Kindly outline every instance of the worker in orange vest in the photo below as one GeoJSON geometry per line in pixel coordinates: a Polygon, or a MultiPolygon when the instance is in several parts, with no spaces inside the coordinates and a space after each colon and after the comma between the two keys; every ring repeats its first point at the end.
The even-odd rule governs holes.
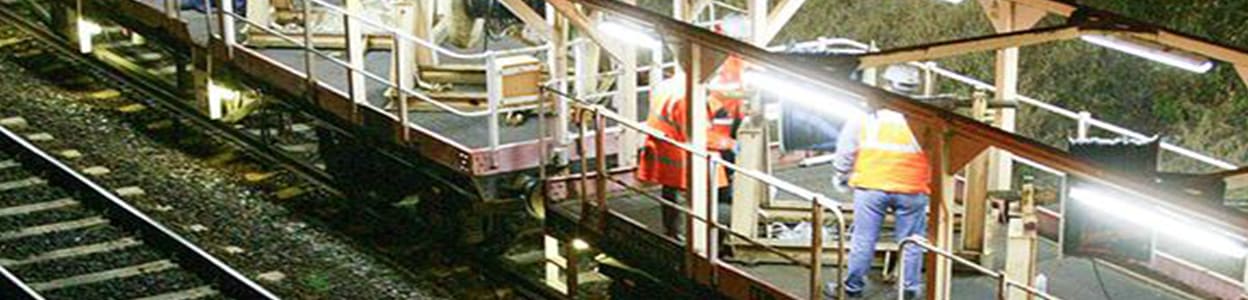
{"type": "MultiPolygon", "coordinates": [[[[684,205],[678,195],[682,191],[688,188],[685,171],[687,151],[673,144],[652,136],[647,136],[641,151],[636,178],[642,182],[657,184],[662,186],[662,198],[675,204],[684,205]]],[[[686,123],[687,102],[684,95],[684,75],[679,75],[661,84],[659,90],[652,95],[650,112],[647,121],[647,126],[660,132],[667,138],[682,143],[688,142],[686,123]]],[[[683,222],[679,210],[664,205],[662,213],[665,235],[676,239],[683,230],[683,222]]],[[[711,153],[730,151],[735,147],[735,141],[729,136],[709,131],[706,148],[711,153]]],[[[716,188],[727,187],[729,178],[720,165],[716,170],[716,188]]],[[[711,111],[708,103],[708,123],[711,111]]]]}
{"type": "MultiPolygon", "coordinates": [[[[847,295],[853,297],[859,297],[865,288],[864,279],[874,257],[875,246],[886,212],[890,210],[895,214],[895,239],[899,241],[910,236],[922,236],[926,234],[926,210],[929,200],[931,172],[928,158],[911,131],[903,114],[891,110],[881,109],[846,123],[839,135],[833,165],[835,172],[833,180],[838,189],[852,187],[854,208],[850,251],[847,269],[848,273],[844,285],[847,295]]],[[[922,288],[921,278],[922,250],[910,244],[903,251],[902,258],[905,262],[904,278],[905,298],[912,299],[917,298],[922,288]]],[[[837,282],[828,282],[825,291],[825,298],[834,298],[837,282]]],[[[893,90],[897,80],[888,83],[893,90]]]]}

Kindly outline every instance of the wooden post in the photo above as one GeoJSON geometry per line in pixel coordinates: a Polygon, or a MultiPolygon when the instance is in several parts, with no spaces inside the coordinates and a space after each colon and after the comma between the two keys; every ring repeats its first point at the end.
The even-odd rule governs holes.
{"type": "MultiPolygon", "coordinates": [[[[928,142],[924,144],[925,151],[929,157],[932,176],[928,226],[928,240],[936,247],[946,251],[950,250],[952,243],[952,214],[949,208],[953,203],[954,182],[951,167],[951,140],[953,133],[943,125],[937,128],[929,128],[924,134],[928,142]]],[[[942,300],[950,299],[951,275],[951,264],[949,260],[940,258],[932,252],[928,252],[925,257],[925,264],[928,299],[942,300]]]]}
{"type": "Polygon", "coordinates": [[[246,4],[247,19],[253,23],[262,26],[272,25],[273,21],[271,18],[274,13],[269,0],[248,0],[246,4]]]}
{"type": "MultiPolygon", "coordinates": [[[[698,74],[702,73],[702,50],[700,45],[689,43],[685,49],[689,60],[683,63],[687,69],[685,75],[685,98],[687,102],[685,132],[687,137],[686,141],[694,149],[705,153],[709,128],[708,110],[700,108],[707,108],[706,89],[698,74]]],[[[686,198],[690,202],[686,205],[697,215],[701,217],[708,217],[706,208],[709,196],[714,190],[701,183],[708,182],[706,159],[687,152],[685,171],[687,185],[686,198]]],[[[690,221],[687,227],[692,229],[691,234],[686,237],[693,242],[693,251],[698,254],[705,255],[705,224],[690,221]]]]}
{"type": "MultiPolygon", "coordinates": [[[[420,0],[418,1],[413,1],[415,10],[413,14],[405,17],[413,19],[413,28],[403,28],[402,30],[410,30],[415,37],[419,39],[432,42],[436,44],[431,37],[432,26],[433,26],[430,12],[433,8],[433,3],[426,0],[420,0]]],[[[415,53],[415,63],[419,66],[430,66],[434,65],[434,60],[431,48],[418,46],[413,49],[415,53]]]]}
{"type": "MultiPolygon", "coordinates": [[[[988,236],[992,234],[988,229],[988,200],[988,154],[982,154],[973,159],[966,169],[966,187],[963,199],[964,208],[962,227],[962,239],[961,250],[976,257],[980,263],[984,263],[989,255],[989,250],[988,236]]],[[[988,108],[986,94],[977,90],[974,95],[971,117],[982,120],[985,116],[988,108]]]]}
{"type": "MultiPolygon", "coordinates": [[[[615,48],[620,50],[621,57],[619,62],[621,73],[617,82],[619,86],[618,93],[614,100],[615,104],[622,116],[631,120],[638,120],[639,116],[637,104],[637,48],[625,43],[619,43],[615,48]]],[[[618,154],[620,167],[636,166],[638,150],[642,141],[639,133],[632,130],[625,130],[622,135],[618,154]]],[[[636,0],[626,0],[623,2],[636,5],[636,0]]]]}
{"type": "MultiPolygon", "coordinates": [[[[1045,16],[1047,12],[1005,0],[980,0],[981,5],[988,16],[997,33],[1005,33],[1029,29],[1045,16]]],[[[995,99],[999,101],[1015,101],[1018,95],[1017,89],[1019,65],[1019,47],[996,50],[995,81],[996,94],[995,99]]],[[[988,183],[990,190],[1010,190],[1012,186],[1012,161],[1009,153],[993,149],[989,153],[989,165],[990,175],[988,183]]],[[[1004,130],[1012,132],[1015,130],[1016,112],[1015,108],[1000,108],[995,111],[994,125],[1004,130]]]]}
{"type": "MultiPolygon", "coordinates": [[[[567,51],[568,37],[568,23],[566,17],[556,11],[552,4],[547,3],[546,9],[547,21],[552,27],[554,33],[550,53],[547,58],[550,64],[551,78],[557,82],[555,89],[562,93],[568,93],[567,77],[568,73],[568,55],[567,51]]],[[[556,95],[556,115],[554,127],[555,132],[553,138],[555,142],[555,148],[553,152],[558,155],[556,163],[561,165],[567,162],[567,147],[569,143],[568,130],[568,123],[569,117],[567,99],[556,95]]]]}
{"type": "MultiPolygon", "coordinates": [[[[1022,199],[1019,205],[1019,215],[1009,218],[1007,253],[1005,271],[1011,279],[1028,285],[1033,285],[1035,276],[1036,234],[1037,221],[1035,215],[1034,188],[1029,179],[1024,181],[1022,191],[1022,199]]],[[[1019,289],[1013,289],[1008,292],[1008,300],[1021,300],[1030,299],[1029,293],[1019,289]]]]}
{"type": "MultiPolygon", "coordinates": [[[[359,23],[355,18],[344,16],[344,25],[346,42],[347,60],[348,64],[353,68],[364,70],[365,66],[365,41],[359,23]]],[[[367,103],[367,92],[365,84],[365,77],[362,71],[348,70],[348,95],[355,104],[367,103]]],[[[360,14],[362,10],[362,0],[345,0],[345,7],[349,14],[360,14]]]]}

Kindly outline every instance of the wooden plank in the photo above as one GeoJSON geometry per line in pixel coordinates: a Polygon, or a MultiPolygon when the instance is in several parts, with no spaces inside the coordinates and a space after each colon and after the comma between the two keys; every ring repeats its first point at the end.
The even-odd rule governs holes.
{"type": "Polygon", "coordinates": [[[1033,8],[1038,9],[1063,16],[1068,17],[1072,15],[1080,7],[1059,1],[1047,0],[1007,0],[1033,8]]]}
{"type": "Polygon", "coordinates": [[[12,231],[0,233],[0,241],[8,241],[33,236],[46,234],[56,232],[73,230],[106,224],[110,221],[97,216],[77,220],[61,222],[43,225],[28,227],[12,231]]]}
{"type": "Polygon", "coordinates": [[[1083,32],[1078,25],[1063,25],[1059,26],[1000,34],[915,46],[859,55],[860,68],[876,67],[905,62],[930,60],[975,52],[1011,48],[1076,38],[1083,32]]]}
{"type": "Polygon", "coordinates": [[[26,265],[67,258],[83,256],[99,253],[110,252],[144,244],[141,241],[127,237],[127,238],[87,245],[61,249],[46,252],[19,260],[8,260],[0,263],[3,267],[9,267],[26,265]]]}
{"type": "Polygon", "coordinates": [[[160,260],[152,262],[121,268],[80,275],[43,282],[30,284],[31,288],[41,292],[94,283],[130,277],[159,272],[176,268],[177,265],[168,260],[160,260]]]}
{"type": "Polygon", "coordinates": [[[605,38],[596,28],[592,26],[593,22],[570,2],[567,0],[548,0],[548,4],[555,8],[572,25],[578,28],[580,33],[588,37],[598,45],[608,52],[616,61],[620,61],[622,56],[620,49],[609,46],[613,44],[605,38]]]}
{"type": "Polygon", "coordinates": [[[173,292],[140,298],[134,300],[184,300],[204,298],[214,296],[219,294],[219,292],[210,286],[201,286],[199,287],[173,292]]]}
{"type": "Polygon", "coordinates": [[[4,182],[0,183],[0,191],[6,191],[28,187],[38,185],[46,184],[46,180],[36,177],[28,177],[28,178],[11,181],[4,182]]]}
{"type": "Polygon", "coordinates": [[[553,27],[549,24],[529,6],[521,0],[502,0],[499,2],[516,16],[522,20],[526,25],[536,29],[542,36],[548,40],[552,40],[555,35],[553,27]]]}
{"type": "Polygon", "coordinates": [[[29,213],[48,210],[58,209],[77,205],[80,203],[71,198],[64,198],[55,200],[36,203],[18,206],[8,207],[0,209],[0,217],[4,217],[27,214],[29,213]]]}
{"type": "Polygon", "coordinates": [[[10,159],[8,160],[0,161],[0,169],[7,169],[21,166],[21,164],[14,160],[10,159]]]}
{"type": "Polygon", "coordinates": [[[767,18],[766,31],[755,42],[756,45],[765,46],[771,42],[775,37],[799,10],[806,0],[781,0],[769,14],[767,18]]]}

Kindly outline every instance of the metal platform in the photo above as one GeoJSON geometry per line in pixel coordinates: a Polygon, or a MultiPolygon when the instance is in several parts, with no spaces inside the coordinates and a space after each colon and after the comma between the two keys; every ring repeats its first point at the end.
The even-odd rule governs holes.
{"type": "MultiPolygon", "coordinates": [[[[1041,242],[1038,247],[1037,272],[1046,275],[1050,294],[1065,299],[1103,299],[1106,292],[1114,299],[1188,299],[1183,295],[1160,287],[1118,268],[1099,263],[1097,270],[1092,270],[1092,260],[1080,257],[1059,256],[1057,245],[1051,242],[1041,242]]],[[[611,238],[616,230],[609,227],[632,225],[634,230],[647,230],[654,238],[662,231],[660,205],[650,198],[634,194],[621,194],[608,199],[608,205],[613,215],[603,233],[598,231],[596,220],[580,220],[581,202],[574,200],[568,200],[554,207],[554,217],[562,219],[550,222],[565,224],[582,224],[581,233],[596,232],[588,235],[600,238],[611,238]]],[[[785,264],[732,262],[731,257],[723,257],[723,262],[735,268],[744,275],[756,278],[763,284],[794,297],[810,299],[808,281],[809,271],[808,267],[785,264]]],[[[647,239],[631,236],[633,243],[651,246],[643,253],[621,253],[615,251],[631,251],[628,247],[600,247],[607,254],[618,258],[625,263],[650,264],[659,261],[680,262],[667,257],[674,254],[684,255],[683,245],[667,238],[647,239]],[[658,248],[648,244],[657,242],[665,244],[658,248]],[[645,261],[631,261],[628,257],[634,257],[645,261]]],[[[994,299],[997,281],[987,276],[955,273],[951,290],[952,299],[994,299]]],[[[830,166],[807,168],[793,168],[776,171],[776,177],[808,187],[819,187],[814,191],[835,194],[828,182],[830,166]]],[[[895,283],[883,279],[880,268],[874,268],[870,275],[864,299],[896,299],[895,283]]],[[[825,280],[832,278],[836,272],[835,262],[826,260],[822,273],[825,280]]],[[[598,241],[593,245],[607,245],[625,243],[630,241],[598,241]]],[[[1004,256],[999,254],[992,265],[1004,266],[1004,256]]],[[[646,269],[649,272],[661,272],[677,268],[646,269]]],[[[1004,249],[1004,239],[997,239],[997,249],[1004,249]]],[[[1004,227],[998,236],[1004,236],[1004,227]]],[[[665,275],[653,275],[664,279],[665,275]]]]}

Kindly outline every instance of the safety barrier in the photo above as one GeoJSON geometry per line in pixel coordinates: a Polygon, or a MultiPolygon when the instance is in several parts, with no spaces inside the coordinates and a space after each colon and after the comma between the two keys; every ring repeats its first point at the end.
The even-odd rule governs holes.
{"type": "MultiPolygon", "coordinates": [[[[607,205],[608,184],[618,185],[664,207],[676,209],[685,217],[685,248],[691,253],[696,253],[695,248],[703,246],[706,252],[703,256],[713,267],[736,268],[721,262],[718,253],[720,245],[719,234],[724,233],[772,253],[793,264],[810,268],[810,291],[812,295],[821,295],[823,283],[822,275],[823,223],[825,211],[832,210],[837,228],[836,243],[838,249],[844,249],[844,233],[846,228],[840,202],[767,174],[738,166],[724,160],[714,153],[697,149],[688,144],[674,140],[640,122],[622,116],[606,107],[561,93],[552,88],[542,88],[548,93],[575,108],[581,134],[576,137],[581,169],[579,176],[582,208],[596,207],[596,212],[605,214],[609,209],[607,205]],[[809,261],[803,261],[758,240],[754,237],[741,234],[714,219],[716,215],[717,194],[713,183],[707,190],[708,200],[704,215],[697,213],[695,208],[681,206],[662,199],[626,182],[612,178],[608,173],[605,155],[597,155],[594,166],[590,166],[588,153],[589,125],[592,121],[595,132],[603,132],[608,121],[616,123],[625,128],[676,146],[692,156],[707,161],[708,178],[715,178],[719,166],[724,167],[781,191],[811,201],[811,213],[812,232],[809,261]],[[695,245],[696,223],[705,224],[705,245],[695,245]],[[587,196],[589,190],[595,191],[595,200],[592,204],[587,196]],[[591,171],[593,175],[594,187],[589,186],[591,171]]],[[[838,250],[837,257],[838,270],[835,278],[842,278],[845,273],[844,252],[838,250]]],[[[606,134],[593,134],[594,149],[604,149],[606,134]]],[[[590,213],[594,210],[582,209],[581,214],[590,213]]],[[[606,220],[600,216],[597,220],[606,220]]]]}
{"type": "MultiPolygon", "coordinates": [[[[942,259],[947,259],[968,267],[980,273],[994,278],[998,282],[997,289],[996,298],[1002,300],[1006,300],[1010,288],[1018,288],[1032,295],[1045,299],[1053,300],[1060,299],[1045,292],[1023,283],[1009,279],[1004,272],[991,270],[947,251],[943,250],[928,243],[922,237],[916,236],[904,238],[900,244],[900,249],[904,249],[908,244],[922,248],[935,254],[942,259]]],[[[904,299],[904,280],[899,279],[896,284],[897,290],[898,300],[904,299]]],[[[900,260],[899,267],[899,278],[904,278],[906,260],[900,260]]]]}
{"type": "MultiPolygon", "coordinates": [[[[501,68],[496,61],[501,57],[552,51],[552,47],[548,45],[498,51],[492,50],[476,53],[462,53],[450,50],[401,31],[394,27],[368,18],[323,0],[305,0],[301,14],[304,29],[312,28],[311,12],[314,5],[340,16],[344,21],[344,33],[358,30],[357,26],[368,26],[379,29],[394,40],[393,63],[390,67],[395,70],[407,70],[411,59],[403,54],[410,45],[430,49],[433,54],[466,60],[484,60],[486,69],[487,109],[476,111],[465,111],[430,97],[426,94],[412,88],[412,76],[398,76],[397,82],[364,69],[363,56],[349,55],[347,62],[312,46],[312,30],[305,30],[301,40],[269,27],[268,24],[257,24],[234,11],[231,5],[224,5],[214,11],[213,1],[208,1],[207,15],[216,14],[221,22],[216,30],[211,22],[207,22],[209,35],[222,39],[229,49],[238,44],[234,31],[236,19],[292,44],[302,46],[305,64],[304,69],[309,85],[314,85],[317,79],[313,65],[313,55],[347,69],[352,81],[361,82],[366,78],[380,83],[397,92],[396,99],[399,114],[392,113],[388,110],[375,106],[364,99],[363,84],[350,84],[347,93],[352,102],[376,109],[384,114],[401,122],[406,137],[412,123],[409,119],[407,99],[414,98],[432,105],[438,109],[462,117],[488,117],[488,146],[491,151],[497,150],[500,144],[500,114],[534,109],[537,105],[502,106],[503,93],[501,68]]],[[[348,45],[355,43],[347,33],[343,38],[348,45]]],[[[575,47],[579,43],[569,43],[568,47],[575,47]]]]}

